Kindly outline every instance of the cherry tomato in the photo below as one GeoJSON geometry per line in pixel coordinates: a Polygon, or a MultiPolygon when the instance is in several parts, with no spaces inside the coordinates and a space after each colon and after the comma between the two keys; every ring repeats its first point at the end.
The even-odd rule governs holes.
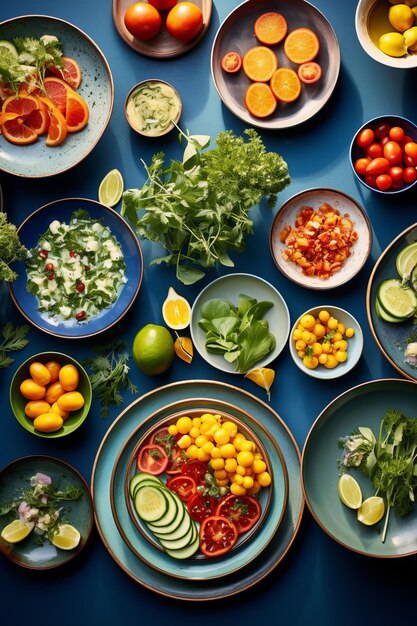
{"type": "Polygon", "coordinates": [[[404,138],[404,131],[401,127],[397,126],[395,126],[390,129],[389,134],[390,139],[399,142],[404,138]]]}
{"type": "Polygon", "coordinates": [[[229,494],[219,501],[214,512],[215,515],[225,516],[226,517],[235,524],[239,534],[247,532],[258,520],[261,514],[261,507],[257,499],[250,495],[240,496],[229,494]]]}
{"type": "Polygon", "coordinates": [[[200,549],[207,557],[216,557],[226,553],[235,545],[238,537],[238,531],[235,525],[225,517],[213,515],[203,519],[200,528],[200,549]]]}
{"type": "Polygon", "coordinates": [[[168,10],[174,6],[177,2],[177,0],[148,0],[149,4],[150,4],[156,8],[157,10],[162,11],[168,10]]]}
{"type": "Polygon", "coordinates": [[[389,168],[388,173],[391,178],[393,182],[400,180],[402,180],[403,172],[403,168],[400,166],[396,165],[389,168]]]}
{"type": "Polygon", "coordinates": [[[401,161],[403,152],[400,144],[395,141],[390,140],[384,145],[383,150],[383,156],[389,161],[390,165],[396,165],[401,161]]]}
{"type": "Polygon", "coordinates": [[[416,167],[417,165],[417,159],[414,159],[413,157],[406,153],[403,153],[403,164],[407,167],[416,167]]]}
{"type": "Polygon", "coordinates": [[[310,62],[306,62],[301,64],[298,69],[298,76],[301,81],[306,84],[316,83],[321,78],[322,74],[322,67],[316,62],[312,61],[310,62]]]}
{"type": "Polygon", "coordinates": [[[403,186],[404,188],[404,180],[400,180],[398,181],[393,181],[391,188],[392,191],[395,191],[401,189],[403,186]]]}
{"type": "Polygon", "coordinates": [[[389,135],[385,135],[387,136],[382,137],[380,141],[380,144],[382,148],[390,141],[390,139],[389,135]]]}
{"type": "Polygon", "coordinates": [[[369,186],[375,188],[376,188],[376,176],[374,175],[366,174],[365,177],[365,183],[369,186]]]}
{"type": "Polygon", "coordinates": [[[185,475],[190,476],[194,479],[197,484],[204,484],[204,478],[208,471],[208,466],[206,462],[201,461],[197,459],[189,459],[183,464],[181,469],[181,473],[185,475]]]}
{"type": "Polygon", "coordinates": [[[373,142],[366,147],[365,151],[366,155],[372,159],[375,158],[384,156],[383,155],[383,149],[380,143],[374,142],[373,142]]]}
{"type": "Polygon", "coordinates": [[[230,73],[234,73],[238,72],[241,68],[242,64],[242,58],[240,54],[236,52],[227,52],[223,57],[221,61],[221,66],[224,71],[230,73]]]}
{"type": "Polygon", "coordinates": [[[417,143],[416,143],[412,141],[405,144],[404,149],[405,153],[415,161],[417,162],[417,143]]]}
{"type": "Polygon", "coordinates": [[[376,179],[375,183],[377,188],[382,191],[386,191],[392,187],[392,178],[387,174],[380,174],[376,179]]]}
{"type": "Polygon", "coordinates": [[[373,142],[375,137],[374,132],[371,128],[366,128],[359,132],[359,133],[356,139],[356,144],[360,147],[365,147],[367,146],[373,142]]]}
{"type": "Polygon", "coordinates": [[[365,175],[366,169],[366,168],[371,161],[371,157],[361,157],[356,160],[354,164],[354,168],[357,174],[361,175],[365,175]]]}
{"type": "Polygon", "coordinates": [[[187,507],[190,515],[195,521],[201,522],[207,517],[211,515],[215,507],[215,501],[213,497],[207,494],[197,492],[192,494],[187,503],[187,507]]]}
{"type": "Polygon", "coordinates": [[[183,502],[187,502],[191,496],[196,493],[197,487],[195,480],[190,476],[181,474],[177,476],[174,476],[167,481],[166,486],[172,491],[176,493],[183,502]]]}
{"type": "Polygon", "coordinates": [[[403,149],[405,145],[410,142],[414,142],[414,139],[407,135],[404,135],[403,140],[402,138],[401,145],[403,149]]]}
{"type": "Polygon", "coordinates": [[[389,169],[390,163],[386,158],[382,157],[377,158],[372,160],[368,165],[366,169],[366,174],[377,175],[384,173],[389,169]]]}
{"type": "Polygon", "coordinates": [[[384,137],[389,135],[390,127],[391,126],[387,123],[381,123],[374,128],[375,137],[378,139],[382,139],[384,137]]]}
{"type": "Polygon", "coordinates": [[[403,174],[403,181],[409,184],[413,183],[416,180],[417,176],[417,172],[415,168],[416,167],[408,167],[404,169],[403,174]]]}
{"type": "Polygon", "coordinates": [[[137,458],[137,466],[140,471],[151,474],[156,475],[162,474],[166,469],[168,462],[168,458],[163,447],[155,444],[143,445],[139,452],[137,458]]]}
{"type": "Polygon", "coordinates": [[[144,41],[151,39],[158,34],[162,24],[162,19],[157,9],[147,2],[136,2],[128,7],[124,16],[124,22],[127,29],[133,36],[144,41]]]}
{"type": "Polygon", "coordinates": [[[171,36],[185,42],[187,42],[195,38],[199,33],[203,26],[203,16],[200,8],[191,2],[186,1],[184,2],[180,2],[173,7],[168,14],[166,21],[166,28],[171,36]]]}

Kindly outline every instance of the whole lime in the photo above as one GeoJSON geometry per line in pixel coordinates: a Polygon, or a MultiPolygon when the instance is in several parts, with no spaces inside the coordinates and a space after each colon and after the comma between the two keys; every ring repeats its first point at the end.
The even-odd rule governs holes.
{"type": "Polygon", "coordinates": [[[163,326],[152,324],[146,324],[136,335],[133,342],[132,351],[134,360],[137,365],[145,374],[152,375],[157,375],[167,370],[170,366],[174,357],[174,341],[169,331],[163,326]]]}

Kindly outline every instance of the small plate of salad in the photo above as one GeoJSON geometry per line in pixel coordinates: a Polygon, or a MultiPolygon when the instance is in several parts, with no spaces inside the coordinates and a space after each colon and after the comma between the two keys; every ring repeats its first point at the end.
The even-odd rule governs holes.
{"type": "Polygon", "coordinates": [[[96,201],[79,198],[68,198],[52,202],[35,211],[21,224],[18,230],[21,241],[28,251],[26,260],[14,264],[18,279],[9,286],[12,299],[24,317],[42,331],[61,338],[80,338],[95,335],[114,325],[128,310],[135,300],[141,284],[143,271],[142,253],[138,240],[130,227],[117,212],[96,201]]]}

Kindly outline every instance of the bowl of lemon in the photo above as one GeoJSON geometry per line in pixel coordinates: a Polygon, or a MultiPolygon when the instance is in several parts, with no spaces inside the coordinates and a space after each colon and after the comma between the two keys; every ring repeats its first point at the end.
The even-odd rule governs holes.
{"type": "Polygon", "coordinates": [[[417,67],[417,0],[359,0],[355,16],[355,26],[358,39],[365,52],[376,61],[387,66],[403,69],[417,67]]]}

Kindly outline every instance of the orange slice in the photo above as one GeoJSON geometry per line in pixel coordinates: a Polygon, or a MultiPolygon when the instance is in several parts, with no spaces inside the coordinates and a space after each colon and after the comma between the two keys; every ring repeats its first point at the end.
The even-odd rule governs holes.
{"type": "Polygon", "coordinates": [[[65,81],[60,78],[54,76],[52,77],[47,77],[44,79],[44,83],[46,95],[56,108],[58,108],[63,115],[65,115],[67,103],[67,96],[68,92],[74,92],[71,88],[65,81]]]}
{"type": "Polygon", "coordinates": [[[243,69],[245,73],[252,81],[261,82],[265,82],[269,81],[276,70],[278,66],[278,60],[276,55],[271,49],[264,46],[256,46],[246,52],[243,58],[243,69]]]}
{"type": "Polygon", "coordinates": [[[190,364],[193,358],[193,347],[192,340],[188,337],[180,337],[178,336],[174,344],[174,348],[176,355],[187,363],[190,364]]]}
{"type": "Polygon", "coordinates": [[[6,120],[1,126],[1,132],[6,139],[12,143],[22,145],[31,144],[37,140],[38,135],[35,131],[25,124],[25,120],[29,117],[32,112],[36,111],[40,108],[40,104],[37,98],[28,95],[16,97],[14,95],[7,98],[3,104],[2,109],[2,117],[5,118],[9,116],[9,120],[6,120]],[[11,114],[14,116],[10,119],[11,114]]]}
{"type": "Polygon", "coordinates": [[[266,390],[269,401],[271,396],[270,390],[275,378],[275,371],[270,368],[256,368],[246,373],[245,377],[266,390]]]}
{"type": "Polygon", "coordinates": [[[19,145],[27,145],[32,143],[36,141],[38,137],[37,133],[30,128],[24,124],[20,117],[14,120],[8,121],[1,125],[1,133],[6,139],[12,143],[19,145]]]}
{"type": "Polygon", "coordinates": [[[74,59],[67,57],[60,57],[63,64],[63,68],[59,68],[55,66],[52,66],[48,68],[52,73],[62,79],[67,83],[74,89],[78,88],[81,82],[82,75],[80,66],[74,59]]]}
{"type": "Polygon", "coordinates": [[[301,82],[296,72],[290,68],[278,68],[271,79],[270,85],[273,93],[277,99],[283,102],[292,102],[300,96],[301,90],[301,82]]]}
{"type": "Polygon", "coordinates": [[[277,105],[277,101],[269,85],[261,82],[257,82],[250,84],[245,93],[244,102],[246,107],[250,114],[255,117],[262,118],[268,117],[270,115],[275,111],[277,105]]]}
{"type": "Polygon", "coordinates": [[[287,34],[288,26],[284,16],[277,12],[267,12],[258,17],[255,22],[254,29],[255,35],[260,42],[266,45],[275,45],[282,41],[287,34]]]}
{"type": "Polygon", "coordinates": [[[311,61],[316,57],[320,49],[320,43],[316,34],[310,29],[305,27],[301,27],[290,32],[287,36],[284,42],[284,51],[289,60],[298,64],[311,61]]]}
{"type": "Polygon", "coordinates": [[[1,112],[0,110],[0,125],[3,124],[8,121],[13,120],[19,117],[19,114],[15,112],[1,112]]]}
{"type": "Polygon", "coordinates": [[[46,106],[41,103],[42,107],[37,110],[32,111],[25,121],[26,125],[39,135],[43,134],[48,130],[50,122],[50,117],[47,110],[46,106]]]}
{"type": "Polygon", "coordinates": [[[48,98],[41,97],[40,99],[47,107],[50,119],[50,123],[48,129],[48,133],[45,144],[51,147],[55,147],[61,144],[65,139],[67,135],[67,126],[65,118],[59,109],[50,102],[48,98]]]}
{"type": "Polygon", "coordinates": [[[25,118],[33,111],[40,108],[40,104],[38,99],[31,95],[26,94],[17,96],[14,95],[7,98],[3,104],[2,108],[2,112],[17,113],[19,117],[25,118]]]}
{"type": "Polygon", "coordinates": [[[87,104],[83,98],[77,92],[70,90],[67,95],[67,101],[65,119],[66,119],[67,129],[70,133],[79,131],[85,127],[88,122],[89,116],[89,109],[87,104]]]}

